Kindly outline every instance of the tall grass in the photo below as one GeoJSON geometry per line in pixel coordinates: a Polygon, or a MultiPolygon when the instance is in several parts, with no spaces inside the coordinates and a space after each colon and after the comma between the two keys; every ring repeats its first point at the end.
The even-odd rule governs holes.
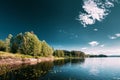
{"type": "Polygon", "coordinates": [[[0,59],[15,58],[33,58],[33,56],[21,54],[19,53],[14,54],[12,53],[4,52],[0,51],[0,59]]]}

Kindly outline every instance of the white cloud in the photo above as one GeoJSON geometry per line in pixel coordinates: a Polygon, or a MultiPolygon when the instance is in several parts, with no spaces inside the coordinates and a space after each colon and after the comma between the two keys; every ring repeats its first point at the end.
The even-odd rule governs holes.
{"type": "Polygon", "coordinates": [[[120,33],[116,33],[115,35],[116,37],[120,37],[120,33]]]}
{"type": "Polygon", "coordinates": [[[107,8],[114,7],[114,4],[112,2],[108,1],[107,2],[106,0],[105,5],[107,8]]]}
{"type": "Polygon", "coordinates": [[[100,47],[104,47],[106,45],[103,44],[101,45],[100,46],[100,47]]]}
{"type": "Polygon", "coordinates": [[[83,8],[87,13],[91,15],[91,17],[93,20],[98,19],[96,20],[101,21],[102,18],[103,20],[103,16],[106,15],[105,12],[104,7],[103,9],[98,7],[97,3],[93,0],[87,0],[89,1],[85,1],[83,7],[83,8]]]}
{"type": "Polygon", "coordinates": [[[98,31],[98,29],[94,29],[94,31],[98,31]]]}
{"type": "Polygon", "coordinates": [[[117,39],[117,37],[113,36],[109,36],[109,39],[117,39]]]}
{"type": "Polygon", "coordinates": [[[103,48],[89,48],[86,50],[83,51],[87,54],[100,54],[113,55],[120,55],[120,51],[119,46],[117,49],[117,47],[105,48],[107,47],[103,48]]]}
{"type": "Polygon", "coordinates": [[[84,47],[80,49],[85,50],[88,48],[84,47]]]}
{"type": "Polygon", "coordinates": [[[86,25],[94,24],[96,22],[91,18],[90,17],[92,16],[84,13],[83,12],[80,16],[79,14],[79,19],[77,19],[81,21],[81,24],[85,25],[83,26],[86,27],[86,25]]]}
{"type": "Polygon", "coordinates": [[[105,17],[105,16],[109,14],[110,10],[108,9],[115,6],[114,5],[113,2],[114,4],[115,0],[111,1],[109,0],[105,0],[105,2],[98,0],[83,0],[84,2],[83,6],[82,7],[86,13],[80,13],[79,15],[79,19],[78,19],[85,28],[87,25],[91,25],[95,23],[97,21],[102,21],[105,17]]]}
{"type": "Polygon", "coordinates": [[[116,39],[120,37],[120,33],[117,33],[112,36],[108,36],[110,40],[111,39],[116,39]]]}
{"type": "Polygon", "coordinates": [[[87,43],[93,47],[99,45],[99,42],[95,41],[90,41],[92,42],[87,43]]]}

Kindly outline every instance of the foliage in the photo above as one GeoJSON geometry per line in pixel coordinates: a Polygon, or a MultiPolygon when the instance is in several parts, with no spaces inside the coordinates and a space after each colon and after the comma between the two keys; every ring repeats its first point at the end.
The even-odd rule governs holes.
{"type": "Polygon", "coordinates": [[[13,49],[11,49],[13,53],[19,52],[20,53],[29,55],[36,56],[41,54],[41,49],[42,45],[41,42],[36,35],[30,32],[26,32],[23,34],[21,33],[19,34],[15,37],[13,39],[11,43],[12,44],[11,48],[13,49]]]}
{"type": "Polygon", "coordinates": [[[65,54],[63,50],[55,50],[53,55],[57,57],[64,57],[64,53],[65,54]]]}
{"type": "Polygon", "coordinates": [[[70,58],[74,57],[83,58],[85,57],[85,53],[84,53],[80,51],[72,51],[60,50],[55,50],[53,55],[57,57],[69,57],[67,58],[72,57],[70,58]]]}
{"type": "Polygon", "coordinates": [[[0,51],[5,51],[6,48],[5,45],[4,41],[0,40],[0,51]]]}
{"type": "Polygon", "coordinates": [[[11,52],[16,53],[20,51],[20,48],[23,41],[23,37],[22,33],[19,33],[18,35],[12,38],[10,44],[11,42],[11,52]]]}
{"type": "Polygon", "coordinates": [[[11,52],[16,53],[20,53],[28,55],[37,56],[49,56],[53,54],[53,48],[48,45],[45,41],[40,41],[38,37],[33,33],[35,32],[25,32],[24,34],[20,33],[16,36],[11,39],[11,52]]]}
{"type": "Polygon", "coordinates": [[[43,56],[47,56],[52,55],[54,51],[52,47],[51,47],[46,43],[47,42],[43,40],[42,43],[42,48],[41,55],[43,56]]]}
{"type": "Polygon", "coordinates": [[[21,53],[30,55],[35,56],[42,54],[41,53],[41,49],[42,45],[41,42],[35,34],[28,32],[26,32],[23,36],[23,41],[20,47],[21,49],[20,48],[21,52],[21,53]]]}
{"type": "Polygon", "coordinates": [[[85,57],[85,53],[84,53],[80,51],[71,51],[71,55],[74,57],[79,57],[84,58],[85,57]]]}
{"type": "Polygon", "coordinates": [[[107,57],[107,55],[101,54],[97,55],[88,55],[88,57],[107,57]]]}
{"type": "Polygon", "coordinates": [[[12,34],[9,34],[7,38],[5,40],[6,52],[10,52],[11,51],[10,48],[10,43],[13,36],[12,34]]]}
{"type": "Polygon", "coordinates": [[[56,50],[54,52],[54,50],[51,46],[50,47],[44,39],[43,41],[39,40],[40,39],[36,36],[38,35],[35,35],[33,31],[31,32],[20,33],[13,37],[10,33],[8,36],[5,40],[5,41],[0,40],[0,51],[3,51],[15,53],[19,53],[24,55],[28,55],[36,57],[43,56],[50,56],[54,55],[56,57],[69,57],[67,58],[72,57],[78,57],[83,58],[85,57],[85,53],[84,53],[80,51],[72,51],[60,50],[56,50]]]}

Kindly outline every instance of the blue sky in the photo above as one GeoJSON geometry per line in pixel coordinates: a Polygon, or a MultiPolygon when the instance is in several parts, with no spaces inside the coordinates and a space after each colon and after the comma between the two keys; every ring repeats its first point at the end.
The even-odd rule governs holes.
{"type": "Polygon", "coordinates": [[[1,0],[0,3],[0,39],[5,39],[9,33],[15,35],[21,32],[30,31],[34,31],[35,35],[36,33],[40,39],[41,40],[45,40],[52,46],[56,49],[78,50],[81,50],[87,52],[85,53],[100,54],[102,53],[107,54],[120,54],[120,49],[119,51],[120,45],[120,4],[119,0],[68,0],[20,0],[1,0]]]}

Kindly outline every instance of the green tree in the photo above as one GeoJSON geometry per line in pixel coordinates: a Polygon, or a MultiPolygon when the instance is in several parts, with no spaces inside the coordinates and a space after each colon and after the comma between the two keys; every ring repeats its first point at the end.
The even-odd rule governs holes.
{"type": "Polygon", "coordinates": [[[15,53],[20,52],[21,48],[22,45],[21,45],[23,41],[23,35],[24,34],[20,33],[18,35],[12,38],[10,44],[11,42],[11,52],[15,53]]]}
{"type": "Polygon", "coordinates": [[[5,51],[6,47],[4,41],[0,40],[0,51],[5,51]]]}
{"type": "Polygon", "coordinates": [[[73,57],[77,57],[84,58],[85,57],[85,53],[84,53],[80,51],[71,51],[72,58],[73,57]]]}
{"type": "Polygon", "coordinates": [[[24,54],[35,56],[42,54],[41,53],[41,49],[42,45],[41,42],[35,34],[30,32],[25,32],[24,34],[20,33],[12,39],[11,44],[12,42],[12,44],[11,48],[12,52],[16,53],[17,52],[24,54]]]}
{"type": "Polygon", "coordinates": [[[9,34],[7,38],[5,40],[6,51],[9,52],[11,51],[10,48],[11,45],[10,44],[12,37],[13,37],[12,34],[9,34]]]}
{"type": "Polygon", "coordinates": [[[35,56],[42,54],[41,53],[41,48],[42,46],[41,42],[35,34],[30,32],[26,32],[23,34],[21,33],[19,34],[13,39],[12,44],[12,49],[13,51],[11,52],[18,52],[24,54],[35,56]]]}
{"type": "Polygon", "coordinates": [[[41,42],[35,34],[30,32],[26,32],[24,35],[23,40],[22,49],[24,54],[28,54],[31,55],[36,56],[41,54],[41,48],[42,46],[41,42]]]}
{"type": "Polygon", "coordinates": [[[65,54],[63,50],[55,50],[53,55],[57,57],[64,57],[64,53],[65,54]]]}
{"type": "Polygon", "coordinates": [[[42,56],[48,56],[52,55],[54,51],[52,47],[47,44],[45,40],[43,40],[42,43],[42,51],[41,52],[42,56]]]}

